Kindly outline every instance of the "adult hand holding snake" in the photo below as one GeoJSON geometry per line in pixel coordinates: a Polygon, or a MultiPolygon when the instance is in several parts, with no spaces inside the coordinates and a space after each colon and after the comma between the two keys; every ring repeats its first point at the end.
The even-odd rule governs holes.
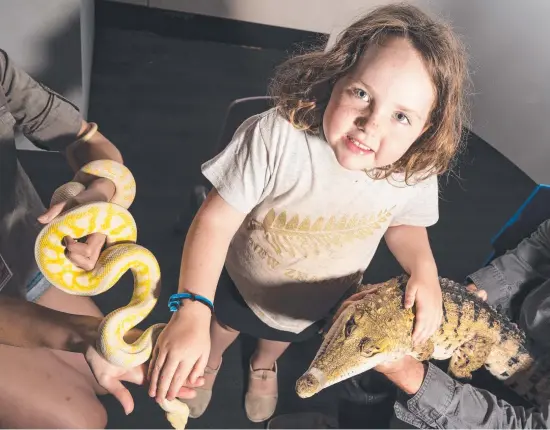
{"type": "MultiPolygon", "coordinates": [[[[78,172],[73,181],[81,183],[86,188],[74,197],[58,202],[53,202],[50,207],[45,213],[38,217],[38,221],[43,224],[47,224],[63,212],[88,202],[99,201],[107,202],[111,200],[115,193],[116,189],[115,184],[109,179],[78,172]]],[[[80,242],[69,236],[64,237],[67,258],[79,267],[85,270],[92,270],[95,266],[106,240],[106,235],[99,233],[93,233],[86,237],[84,242],[80,242]]]]}
{"type": "MultiPolygon", "coordinates": [[[[118,400],[123,407],[126,415],[129,415],[134,410],[134,401],[130,392],[122,383],[122,381],[129,382],[138,385],[144,385],[146,381],[146,364],[139,365],[131,369],[127,369],[110,364],[107,360],[100,355],[94,346],[89,345],[84,355],[93,373],[99,384],[118,400]]],[[[177,397],[183,399],[190,399],[195,397],[196,393],[194,389],[190,387],[184,387],[177,393],[177,397]]],[[[205,381],[201,377],[193,387],[201,386],[205,381]]]]}

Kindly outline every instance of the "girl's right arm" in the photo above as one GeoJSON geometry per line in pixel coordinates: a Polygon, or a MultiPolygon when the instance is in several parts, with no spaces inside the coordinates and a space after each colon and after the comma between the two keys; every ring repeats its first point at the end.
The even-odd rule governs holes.
{"type": "MultiPolygon", "coordinates": [[[[165,398],[172,400],[184,384],[195,384],[198,377],[203,374],[210,352],[210,328],[211,312],[207,306],[197,301],[185,300],[183,306],[174,313],[170,321],[158,338],[149,367],[150,395],[160,401],[165,398]]],[[[246,216],[229,205],[214,188],[210,193],[198,212],[191,225],[185,241],[182,257],[178,292],[189,292],[207,297],[213,302],[218,281],[224,265],[226,256],[231,240],[246,216]]]]}

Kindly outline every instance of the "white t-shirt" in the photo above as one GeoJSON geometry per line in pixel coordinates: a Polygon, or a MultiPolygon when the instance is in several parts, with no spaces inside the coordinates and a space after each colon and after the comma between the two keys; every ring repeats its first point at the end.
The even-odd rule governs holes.
{"type": "Polygon", "coordinates": [[[359,283],[388,227],[400,225],[429,226],[438,221],[438,196],[437,177],[433,176],[413,185],[407,185],[401,180],[372,180],[364,171],[350,171],[340,165],[326,140],[297,130],[273,109],[244,121],[236,132],[231,142],[222,152],[202,166],[203,173],[226,202],[239,211],[248,214],[232,240],[225,263],[226,269],[247,304],[262,321],[276,329],[298,333],[325,316],[351,286],[359,283]]]}

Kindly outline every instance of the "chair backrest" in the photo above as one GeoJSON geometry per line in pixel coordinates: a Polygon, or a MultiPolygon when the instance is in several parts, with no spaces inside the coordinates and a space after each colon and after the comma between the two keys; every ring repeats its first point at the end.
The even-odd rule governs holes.
{"type": "Polygon", "coordinates": [[[550,218],[550,185],[537,185],[530,195],[511,218],[507,222],[497,234],[493,237],[492,242],[494,252],[488,257],[487,262],[502,255],[509,250],[516,248],[523,239],[531,235],[538,227],[541,223],[550,218]]]}
{"type": "MultiPolygon", "coordinates": [[[[257,97],[251,97],[234,100],[228,107],[215,152],[212,156],[216,156],[230,143],[235,132],[242,123],[248,118],[252,116],[269,110],[273,104],[273,97],[259,96],[257,97]]],[[[189,196],[190,200],[188,207],[178,215],[178,220],[175,226],[176,233],[183,233],[188,229],[192,219],[198,211],[212,186],[205,177],[201,175],[200,183],[194,186],[189,196]]]]}
{"type": "Polygon", "coordinates": [[[259,96],[257,97],[251,97],[234,100],[228,107],[221,134],[218,143],[217,153],[223,150],[231,140],[235,132],[242,123],[248,118],[252,116],[268,110],[273,106],[273,98],[266,96],[259,96]]]}

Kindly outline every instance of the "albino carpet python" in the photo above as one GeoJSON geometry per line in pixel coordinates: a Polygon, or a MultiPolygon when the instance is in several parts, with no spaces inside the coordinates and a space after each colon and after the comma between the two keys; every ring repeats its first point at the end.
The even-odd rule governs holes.
{"type": "MultiPolygon", "coordinates": [[[[130,303],[108,314],[100,325],[97,346],[99,353],[112,364],[126,368],[131,368],[146,362],[152,354],[154,343],[165,324],[153,324],[131,345],[124,340],[124,335],[143,320],[156,305],[160,278],[160,269],[157,260],[150,251],[137,244],[137,229],[135,221],[127,209],[134,201],[136,185],[132,174],[125,166],[111,160],[96,160],[81,168],[81,172],[111,180],[116,186],[115,194],[109,203],[103,202],[86,203],[66,211],[45,226],[38,236],[35,245],[35,256],[39,269],[50,283],[61,290],[73,295],[92,296],[108,291],[127,270],[131,270],[134,277],[134,289],[130,303]],[[107,245],[93,270],[86,271],[76,266],[66,257],[63,237],[81,238],[96,232],[107,235],[107,245]]],[[[184,429],[187,423],[189,410],[186,404],[176,399],[172,401],[165,400],[160,404],[172,426],[177,429],[184,429]]],[[[69,182],[57,189],[52,197],[51,205],[73,198],[86,187],[77,182],[69,182]]]]}

